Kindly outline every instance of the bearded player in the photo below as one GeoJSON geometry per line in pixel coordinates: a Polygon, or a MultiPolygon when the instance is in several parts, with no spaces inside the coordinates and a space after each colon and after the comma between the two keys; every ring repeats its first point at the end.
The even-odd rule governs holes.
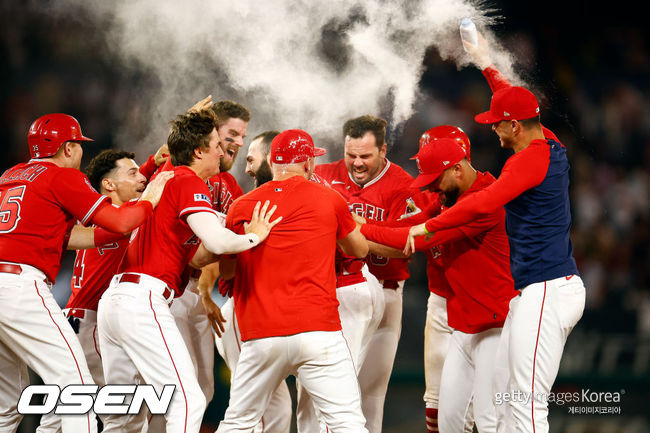
{"type": "MultiPolygon", "coordinates": [[[[334,163],[318,165],[314,171],[330,183],[331,187],[343,195],[352,211],[368,220],[385,221],[394,221],[411,212],[417,212],[418,206],[410,206],[413,197],[419,194],[419,190],[410,186],[414,179],[401,168],[386,158],[387,146],[385,141],[386,121],[369,115],[347,120],[343,127],[344,147],[344,158],[334,163]]],[[[401,331],[402,295],[404,280],[408,278],[407,259],[388,258],[375,252],[367,257],[367,265],[380,284],[373,291],[384,292],[385,306],[378,327],[365,348],[365,360],[359,369],[359,381],[361,388],[363,413],[367,420],[366,427],[372,433],[381,432],[384,401],[401,331]]]]}

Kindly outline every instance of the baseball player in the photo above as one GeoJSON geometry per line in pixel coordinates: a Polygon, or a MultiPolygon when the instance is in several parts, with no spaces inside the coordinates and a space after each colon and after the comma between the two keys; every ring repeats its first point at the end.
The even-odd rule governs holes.
{"type": "MultiPolygon", "coordinates": [[[[201,271],[189,269],[189,281],[183,294],[170,308],[195,364],[199,382],[204,392],[207,402],[211,401],[214,393],[214,352],[212,327],[216,326],[216,331],[220,332],[217,323],[221,313],[211,298],[211,290],[214,284],[214,279],[211,285],[206,284],[202,285],[206,290],[201,291],[199,282],[201,271]]],[[[210,96],[204,100],[205,104],[198,103],[189,111],[196,111],[205,108],[210,108],[217,118],[217,131],[220,138],[220,145],[223,155],[219,162],[219,173],[209,178],[207,182],[210,190],[214,210],[225,215],[233,201],[244,193],[235,178],[229,173],[245,137],[250,115],[249,111],[240,104],[226,100],[213,103],[210,96]]],[[[213,266],[218,273],[218,262],[205,267],[207,275],[213,266]]],[[[225,224],[225,216],[220,219],[225,224]]]]}
{"type": "MultiPolygon", "coordinates": [[[[211,291],[218,274],[218,261],[204,267],[205,273],[188,266],[182,275],[183,294],[172,303],[170,309],[193,361],[199,383],[204,393],[207,403],[211,402],[214,392],[214,352],[212,328],[219,335],[224,325],[221,321],[223,317],[221,311],[211,298],[211,291]],[[202,278],[205,282],[202,286],[199,282],[202,278]],[[201,294],[201,286],[205,288],[201,294]]],[[[230,169],[243,142],[250,114],[246,108],[232,101],[220,101],[213,103],[211,94],[195,104],[187,112],[198,112],[211,109],[217,120],[217,131],[221,139],[220,146],[224,155],[220,160],[219,173],[208,179],[207,183],[210,190],[213,207],[219,214],[222,226],[225,222],[225,213],[234,199],[244,193],[233,176],[225,171],[230,169]]],[[[165,419],[161,416],[154,416],[149,419],[148,430],[154,432],[164,431],[165,419]]],[[[174,170],[170,160],[160,170],[174,170]]]]}
{"type": "MultiPolygon", "coordinates": [[[[444,363],[440,387],[439,424],[440,432],[459,432],[465,429],[473,405],[473,414],[479,432],[496,432],[496,410],[492,401],[492,385],[495,357],[503,324],[508,310],[508,303],[515,293],[509,266],[508,241],[505,231],[504,210],[499,208],[474,221],[454,229],[441,231],[427,241],[423,239],[416,249],[425,250],[436,246],[440,250],[445,279],[452,292],[447,301],[448,324],[454,329],[444,363]]],[[[444,138],[433,141],[415,156],[420,173],[413,186],[428,186],[429,190],[438,194],[445,209],[452,207],[484,189],[494,182],[494,177],[488,173],[477,172],[467,161],[465,152],[453,139],[444,138]]],[[[368,225],[364,225],[361,233],[367,233],[370,239],[396,246],[405,243],[408,236],[409,227],[395,229],[368,225]]]]}
{"type": "MultiPolygon", "coordinates": [[[[93,381],[100,386],[105,385],[97,333],[97,306],[99,299],[115,274],[128,244],[128,236],[118,235],[115,240],[109,239],[107,234],[107,242],[95,248],[77,250],[71,283],[71,295],[63,312],[72,326],[81,344],[93,381]]],[[[113,206],[118,206],[140,197],[146,186],[147,179],[135,162],[133,153],[104,150],[91,160],[85,171],[93,188],[111,199],[113,206]]],[[[60,421],[58,416],[51,413],[42,416],[37,433],[55,432],[60,431],[60,421]]],[[[164,145],[157,153],[149,158],[152,165],[164,163],[164,157],[158,155],[167,150],[164,145]]],[[[94,238],[98,239],[102,234],[93,233],[94,238]]],[[[72,236],[74,237],[79,226],[75,226],[72,236]]]]}
{"type": "MultiPolygon", "coordinates": [[[[428,433],[438,433],[438,412],[441,374],[453,330],[449,327],[447,319],[447,300],[452,294],[444,274],[441,249],[436,244],[425,250],[427,261],[427,277],[430,294],[428,299],[424,335],[425,393],[424,395],[426,424],[428,433]]],[[[382,226],[405,227],[422,222],[439,214],[442,206],[437,193],[426,190],[420,192],[425,197],[418,197],[417,202],[430,202],[429,206],[423,207],[420,212],[413,212],[406,215],[396,222],[369,222],[382,226]]],[[[420,136],[419,145],[420,150],[439,139],[451,138],[466,152],[468,163],[471,159],[471,146],[469,138],[461,128],[449,125],[440,125],[428,130],[420,136]]],[[[465,432],[471,432],[474,422],[469,412],[465,432]]],[[[366,224],[366,219],[359,219],[361,223],[366,224]]],[[[399,243],[392,246],[404,245],[399,243]]]]}
{"type": "MultiPolygon", "coordinates": [[[[97,193],[79,168],[83,152],[81,142],[92,140],[82,135],[79,123],[72,116],[56,113],[40,117],[30,127],[28,137],[31,160],[12,167],[0,177],[0,214],[0,296],[3,307],[0,317],[0,431],[15,431],[22,417],[16,410],[17,401],[27,378],[26,365],[30,366],[47,384],[57,384],[62,388],[71,384],[92,384],[93,380],[87,365],[82,347],[50,292],[51,286],[59,270],[63,251],[68,243],[71,229],[77,219],[83,224],[94,224],[114,232],[125,233],[143,223],[157,203],[165,183],[171,176],[163,176],[144,191],[139,202],[119,207],[110,206],[110,198],[97,193]]],[[[93,415],[89,413],[83,416],[60,416],[63,433],[94,432],[98,429],[93,415]]]]}
{"type": "MultiPolygon", "coordinates": [[[[548,396],[556,376],[567,337],[582,315],[585,301],[585,290],[574,259],[569,235],[571,219],[568,191],[569,181],[569,166],[565,148],[553,133],[541,125],[538,102],[535,96],[525,88],[506,85],[503,81],[491,80],[497,70],[489,67],[484,72],[491,84],[500,83],[491,100],[490,110],[475,117],[476,122],[491,125],[502,146],[515,152],[506,162],[499,177],[492,185],[424,224],[410,228],[408,247],[413,249],[415,236],[431,235],[440,230],[459,226],[502,206],[506,209],[506,228],[510,243],[511,271],[519,295],[512,299],[503,330],[496,363],[504,368],[496,373],[495,392],[509,393],[509,403],[497,407],[498,431],[548,432],[548,396]]],[[[479,45],[465,44],[477,64],[489,66],[488,44],[479,34],[479,45]]]]}
{"type": "Polygon", "coordinates": [[[367,244],[357,229],[344,200],[330,188],[308,181],[314,168],[314,157],[324,154],[326,150],[314,147],[311,137],[302,130],[287,130],[272,140],[271,163],[274,179],[240,198],[233,205],[227,217],[227,227],[240,231],[255,201],[270,199],[276,203],[283,220],[260,248],[236,256],[236,272],[233,260],[221,264],[226,277],[235,271],[234,285],[235,309],[243,342],[237,368],[232,379],[230,404],[217,432],[250,431],[260,420],[274,389],[290,374],[295,375],[309,392],[332,432],[365,432],[358,384],[352,360],[341,330],[335,290],[334,255],[337,243],[346,254],[362,257],[368,253],[367,244]]]}
{"type": "MultiPolygon", "coordinates": [[[[419,190],[409,187],[414,179],[401,168],[386,159],[385,120],[368,115],[348,120],[342,128],[345,142],[344,159],[328,164],[316,166],[316,173],[328,181],[332,187],[346,198],[352,211],[368,220],[385,221],[395,221],[405,214],[421,211],[412,198],[419,194],[419,190]]],[[[385,307],[378,329],[371,338],[359,374],[364,414],[367,420],[367,428],[372,433],[381,431],[384,401],[401,331],[402,295],[404,281],[408,276],[407,259],[390,258],[371,253],[367,260],[370,272],[378,279],[380,290],[384,292],[385,307]]]]}
{"type": "MultiPolygon", "coordinates": [[[[186,432],[198,432],[206,405],[206,400],[198,382],[192,359],[169,309],[169,304],[183,293],[181,274],[191,259],[197,267],[211,259],[195,254],[212,254],[234,253],[253,248],[265,239],[274,224],[268,221],[275,208],[267,213],[268,203],[256,207],[246,235],[237,235],[223,228],[216,213],[212,208],[209,189],[205,181],[218,172],[222,152],[216,127],[216,118],[208,110],[179,115],[173,122],[167,142],[169,147],[174,176],[165,189],[160,205],[149,219],[134,232],[119,271],[100,300],[98,314],[98,326],[104,373],[107,383],[137,383],[142,380],[161,392],[163,385],[172,384],[177,387],[166,416],[166,429],[167,433],[186,432]]],[[[142,428],[144,413],[136,415],[110,415],[105,418],[105,432],[137,432],[142,428]]]]}
{"type": "MultiPolygon", "coordinates": [[[[231,379],[235,374],[240,355],[242,342],[234,307],[234,299],[232,295],[233,281],[221,278],[219,286],[223,296],[229,295],[229,298],[221,308],[221,312],[226,321],[223,325],[223,331],[215,340],[217,349],[231,372],[231,379]]],[[[286,382],[282,381],[274,391],[261,419],[254,429],[256,433],[288,433],[290,429],[292,409],[291,398],[286,382]]],[[[246,172],[256,179],[256,186],[260,186],[272,179],[272,173],[267,159],[270,153],[271,141],[281,132],[275,131],[267,131],[258,135],[251,141],[248,151],[246,172]],[[267,178],[265,171],[268,167],[271,178],[267,178]]],[[[202,291],[209,292],[214,284],[214,281],[202,275],[201,284],[209,283],[209,287],[203,288],[202,291]]]]}

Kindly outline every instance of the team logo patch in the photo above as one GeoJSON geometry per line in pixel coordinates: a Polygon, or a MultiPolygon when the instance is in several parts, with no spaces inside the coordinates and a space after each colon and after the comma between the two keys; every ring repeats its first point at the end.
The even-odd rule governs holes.
{"type": "Polygon", "coordinates": [[[194,201],[204,201],[208,203],[209,204],[211,204],[210,196],[209,198],[207,195],[201,193],[197,193],[195,194],[194,195],[194,201]]]}

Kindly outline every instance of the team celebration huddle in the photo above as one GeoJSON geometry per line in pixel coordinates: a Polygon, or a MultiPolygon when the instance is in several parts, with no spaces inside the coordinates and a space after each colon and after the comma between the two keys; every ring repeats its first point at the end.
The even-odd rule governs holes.
{"type": "MultiPolygon", "coordinates": [[[[386,120],[364,112],[342,124],[342,154],[329,156],[333,163],[318,162],[327,151],[315,145],[307,125],[287,125],[296,129],[263,132],[244,145],[248,124],[256,116],[239,103],[206,97],[172,120],[166,144],[139,167],[130,151],[102,150],[81,172],[82,146],[88,139],[73,116],[58,113],[39,116],[26,133],[31,159],[6,170],[0,182],[0,432],[16,432],[22,419],[21,396],[29,385],[28,367],[61,392],[61,403],[70,385],[149,385],[160,399],[173,384],[165,414],[144,405],[133,411],[88,410],[80,414],[59,405],[41,417],[38,433],[125,432],[199,433],[206,406],[214,395],[214,345],[231,371],[230,401],[216,432],[290,433],[293,412],[286,377],[296,376],[296,421],[298,433],[381,432],[385,398],[401,333],[402,297],[412,254],[426,253],[429,294],[424,335],[425,410],[422,428],[431,433],[548,432],[548,397],[557,375],[566,339],[583,314],[586,292],[573,258],[570,238],[569,167],[565,145],[541,123],[538,99],[526,88],[512,85],[492,64],[488,43],[479,33],[474,41],[463,39],[462,44],[494,93],[488,110],[474,117],[497,135],[499,146],[513,151],[498,177],[472,166],[470,138],[456,125],[434,125],[421,135],[414,162],[420,175],[415,178],[387,159],[386,120]],[[66,250],[76,250],[70,298],[62,311],[50,292],[66,250]],[[246,154],[246,173],[255,179],[255,188],[245,194],[230,171],[240,151],[246,154]],[[228,300],[220,309],[211,298],[214,287],[228,300]]],[[[137,394],[125,392],[114,404],[135,401],[137,394]]]]}

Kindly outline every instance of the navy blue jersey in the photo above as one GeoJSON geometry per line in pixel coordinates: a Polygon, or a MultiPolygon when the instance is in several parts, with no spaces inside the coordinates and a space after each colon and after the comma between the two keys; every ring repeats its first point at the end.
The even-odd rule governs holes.
{"type": "Polygon", "coordinates": [[[569,165],[566,155],[566,148],[556,141],[548,140],[545,145],[549,148],[548,166],[543,181],[538,185],[527,190],[505,205],[506,213],[506,231],[509,238],[511,253],[511,270],[515,283],[515,287],[519,289],[533,283],[549,280],[578,273],[572,253],[572,244],[570,238],[571,217],[568,188],[569,184],[569,165]]]}
{"type": "Polygon", "coordinates": [[[545,133],[547,140],[533,140],[529,146],[509,158],[496,182],[464,201],[458,203],[442,214],[426,222],[426,229],[432,232],[465,224],[501,206],[506,206],[506,229],[510,245],[511,269],[516,289],[520,289],[530,284],[578,273],[572,253],[572,246],[569,236],[571,221],[568,191],[569,181],[569,165],[566,155],[566,150],[553,136],[545,133]]]}

